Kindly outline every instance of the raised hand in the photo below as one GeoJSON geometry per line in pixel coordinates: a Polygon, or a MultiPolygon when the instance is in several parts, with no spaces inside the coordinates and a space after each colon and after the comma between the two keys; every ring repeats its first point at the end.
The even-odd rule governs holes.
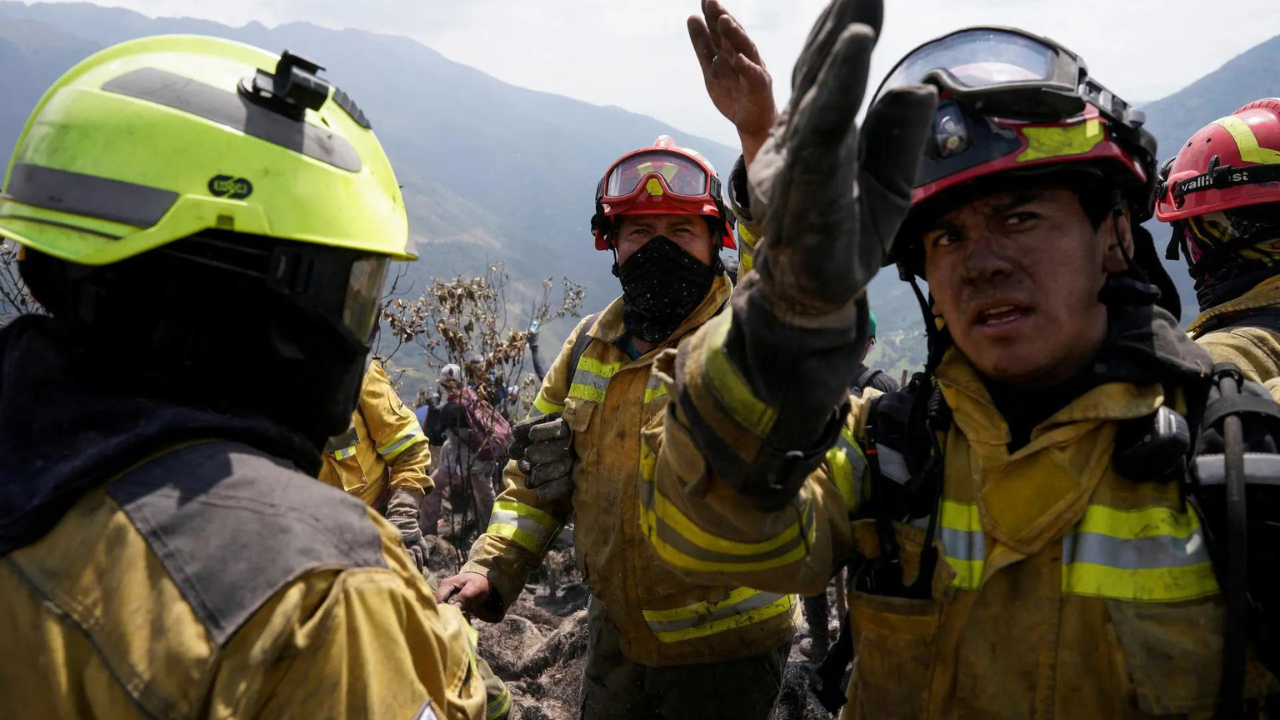
{"type": "Polygon", "coordinates": [[[688,31],[702,71],[708,94],[718,110],[736,126],[740,137],[745,161],[749,165],[766,139],[777,115],[772,89],[772,80],[755,45],[741,25],[715,0],[704,0],[702,4],[703,16],[693,15],[688,20],[688,31]]]}
{"type": "Polygon", "coordinates": [[[878,270],[909,207],[914,181],[936,108],[936,90],[926,86],[901,87],[885,94],[867,114],[861,138],[855,121],[867,87],[870,59],[883,19],[883,0],[833,0],[815,25],[793,73],[791,98],[749,170],[752,211],[761,220],[765,241],[757,261],[760,282],[777,316],[805,325],[825,316],[852,317],[852,303],[878,270]]]}

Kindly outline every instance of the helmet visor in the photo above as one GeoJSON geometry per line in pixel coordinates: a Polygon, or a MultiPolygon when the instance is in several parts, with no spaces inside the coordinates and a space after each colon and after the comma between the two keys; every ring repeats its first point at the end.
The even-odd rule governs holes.
{"type": "Polygon", "coordinates": [[[345,300],[342,311],[342,322],[354,335],[358,340],[371,338],[379,318],[379,307],[390,258],[382,255],[366,255],[357,259],[352,263],[347,285],[345,300]]]}
{"type": "Polygon", "coordinates": [[[975,90],[1015,84],[1062,84],[1057,77],[1061,50],[1034,38],[1010,31],[991,28],[981,28],[959,32],[923,45],[904,58],[886,78],[876,96],[876,100],[890,89],[923,82],[932,72],[941,71],[950,83],[962,89],[975,90]]]}
{"type": "Polygon", "coordinates": [[[690,158],[680,154],[661,151],[637,153],[624,158],[611,168],[606,178],[603,201],[607,202],[611,199],[624,198],[633,194],[644,184],[651,194],[662,194],[666,192],[685,197],[704,197],[710,194],[710,178],[705,168],[690,158]],[[658,188],[652,187],[654,183],[660,184],[658,188]]]}

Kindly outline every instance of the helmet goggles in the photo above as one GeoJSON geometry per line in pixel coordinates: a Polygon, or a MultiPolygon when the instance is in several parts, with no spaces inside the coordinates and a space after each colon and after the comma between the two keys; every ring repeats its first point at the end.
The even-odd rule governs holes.
{"type": "Polygon", "coordinates": [[[675,198],[693,201],[710,200],[713,192],[719,197],[719,181],[702,166],[690,157],[666,151],[646,149],[623,157],[606,173],[600,197],[602,202],[611,203],[627,202],[643,194],[655,196],[671,195],[675,198]]]}
{"type": "Polygon", "coordinates": [[[689,214],[713,217],[724,222],[723,240],[725,247],[734,248],[732,216],[723,202],[721,182],[710,164],[697,152],[677,146],[672,138],[663,135],[651,146],[627,153],[612,164],[598,185],[596,193],[596,214],[591,221],[598,251],[610,248],[608,237],[611,217],[632,214],[689,214]]]}
{"type": "Polygon", "coordinates": [[[1145,121],[1145,115],[1089,77],[1086,63],[1079,56],[1051,40],[1012,28],[978,27],[959,31],[924,44],[907,55],[888,75],[875,94],[876,101],[891,89],[912,84],[933,84],[943,92],[943,99],[952,98],[986,115],[1032,122],[1063,120],[1083,113],[1086,103],[1094,105],[1106,119],[1114,123],[1135,127],[1145,121]]]}

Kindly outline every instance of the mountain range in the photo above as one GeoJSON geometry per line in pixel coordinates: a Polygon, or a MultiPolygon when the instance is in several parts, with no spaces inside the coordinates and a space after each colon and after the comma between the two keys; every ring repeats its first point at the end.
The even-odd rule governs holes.
{"type": "MultiPolygon", "coordinates": [[[[482,275],[487,262],[505,261],[511,278],[510,298],[532,298],[545,278],[567,276],[587,288],[584,313],[600,309],[618,294],[617,280],[610,275],[611,257],[593,250],[589,225],[596,185],[604,169],[620,155],[667,133],[704,154],[726,176],[738,150],[678,130],[658,120],[614,107],[603,107],[514,86],[450,60],[413,39],[354,30],[335,30],[297,22],[271,28],[255,23],[235,28],[207,21],[179,18],[152,18],[127,10],[75,3],[33,4],[0,1],[0,87],[7,101],[0,108],[0,148],[11,148],[39,95],[63,72],[94,51],[123,40],[155,34],[193,33],[225,37],[277,51],[288,49],[326,65],[325,77],[351,95],[367,114],[392,161],[402,186],[421,260],[411,266],[409,280],[419,290],[431,276],[482,275]]],[[[1145,105],[1149,126],[1160,142],[1162,157],[1170,156],[1197,128],[1256,98],[1280,95],[1280,40],[1279,36],[1253,48],[1171,96],[1145,105]]],[[[891,272],[883,272],[871,283],[871,300],[879,319],[881,342],[872,360],[896,371],[920,363],[923,353],[921,314],[910,289],[891,272]]],[[[1194,315],[1194,295],[1184,267],[1170,262],[1169,269],[1181,289],[1185,321],[1194,315]]],[[[563,321],[547,329],[543,348],[554,348],[572,327],[563,321]]],[[[1161,250],[1168,231],[1152,226],[1161,250]]]]}

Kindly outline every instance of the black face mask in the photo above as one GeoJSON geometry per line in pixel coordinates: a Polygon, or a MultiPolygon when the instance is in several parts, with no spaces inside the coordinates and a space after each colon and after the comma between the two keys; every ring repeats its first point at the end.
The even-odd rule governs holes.
{"type": "Polygon", "coordinates": [[[667,340],[676,329],[706,297],[716,277],[724,271],[718,255],[710,265],[704,264],[666,236],[654,236],[614,271],[621,281],[624,299],[623,320],[628,332],[646,342],[657,344],[667,340]]]}

